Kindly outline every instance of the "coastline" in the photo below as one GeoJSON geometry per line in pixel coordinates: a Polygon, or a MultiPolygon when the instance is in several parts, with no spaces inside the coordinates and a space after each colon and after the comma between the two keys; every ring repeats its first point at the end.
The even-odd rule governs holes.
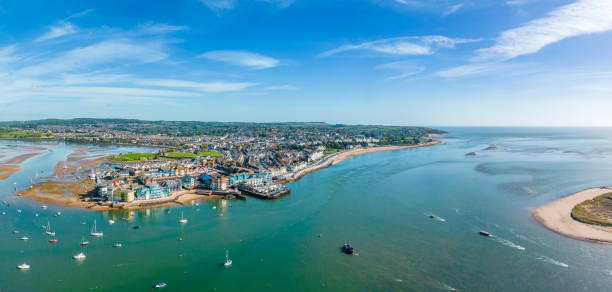
{"type": "Polygon", "coordinates": [[[531,211],[532,217],[546,228],[554,232],[574,239],[600,243],[612,244],[612,227],[597,226],[580,222],[572,218],[571,213],[573,207],[580,203],[594,198],[598,196],[612,191],[612,187],[597,187],[580,191],[547,204],[531,211]]]}
{"type": "Polygon", "coordinates": [[[339,163],[352,157],[365,154],[388,151],[416,148],[432,146],[445,144],[447,142],[443,140],[436,140],[427,143],[412,145],[385,146],[368,148],[362,148],[349,150],[336,153],[329,156],[317,164],[296,172],[290,174],[285,178],[289,182],[294,182],[308,174],[328,167],[339,163]]]}

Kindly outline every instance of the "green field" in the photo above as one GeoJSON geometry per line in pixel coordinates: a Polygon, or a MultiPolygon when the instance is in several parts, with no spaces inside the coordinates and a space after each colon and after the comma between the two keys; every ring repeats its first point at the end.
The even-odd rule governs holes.
{"type": "Polygon", "coordinates": [[[209,151],[201,151],[197,153],[198,156],[203,157],[220,157],[224,156],[220,153],[216,151],[212,151],[213,150],[209,151]]]}
{"type": "Polygon", "coordinates": [[[130,153],[126,154],[122,154],[109,157],[108,159],[112,161],[123,162],[135,161],[146,160],[151,160],[156,158],[157,157],[157,153],[130,153]]]}
{"type": "Polygon", "coordinates": [[[327,155],[336,153],[342,151],[341,149],[325,149],[324,151],[324,155],[327,155]]]}
{"type": "Polygon", "coordinates": [[[166,153],[166,157],[171,158],[195,158],[199,156],[197,155],[192,153],[184,152],[168,152],[170,153],[166,153]]]}
{"type": "Polygon", "coordinates": [[[0,139],[39,139],[52,138],[53,136],[51,135],[47,136],[46,134],[36,131],[26,131],[18,130],[4,129],[0,129],[0,139]]]}

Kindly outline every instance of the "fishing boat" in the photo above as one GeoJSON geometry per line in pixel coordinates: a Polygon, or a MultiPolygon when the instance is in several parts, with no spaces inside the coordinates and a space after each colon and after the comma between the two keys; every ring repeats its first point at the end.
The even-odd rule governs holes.
{"type": "Polygon", "coordinates": [[[122,247],[122,244],[120,243],[116,243],[112,245],[114,246],[112,247],[118,248],[122,247]]]}
{"type": "Polygon", "coordinates": [[[28,270],[30,269],[30,265],[29,265],[25,263],[22,264],[17,266],[18,269],[23,270],[28,270]]]}
{"type": "Polygon", "coordinates": [[[161,282],[156,284],[155,283],[154,288],[159,288],[157,289],[162,288],[163,288],[167,286],[168,285],[164,282],[161,282]]]}
{"type": "Polygon", "coordinates": [[[89,244],[89,241],[86,241],[83,236],[82,239],[80,243],[80,245],[84,246],[89,244]]]}
{"type": "Polygon", "coordinates": [[[226,250],[226,259],[223,265],[227,267],[232,265],[232,261],[233,260],[229,259],[229,252],[227,248],[226,250]]]}
{"type": "Polygon", "coordinates": [[[96,220],[94,220],[93,226],[90,235],[94,237],[101,237],[103,236],[103,232],[97,231],[96,226],[96,220]]]}
{"type": "Polygon", "coordinates": [[[76,260],[83,260],[87,257],[86,256],[85,254],[81,252],[81,253],[78,254],[73,256],[73,259],[76,260]]]}
{"type": "Polygon", "coordinates": [[[354,249],[350,244],[346,243],[345,242],[342,248],[343,250],[346,254],[352,254],[354,253],[354,249]]]}
{"type": "Polygon", "coordinates": [[[184,219],[183,212],[181,212],[181,218],[178,222],[182,224],[184,224],[188,222],[188,221],[185,217],[184,219]]]}
{"type": "Polygon", "coordinates": [[[481,230],[480,229],[479,234],[483,236],[488,237],[492,236],[492,234],[490,234],[490,233],[486,231],[481,230]]]}

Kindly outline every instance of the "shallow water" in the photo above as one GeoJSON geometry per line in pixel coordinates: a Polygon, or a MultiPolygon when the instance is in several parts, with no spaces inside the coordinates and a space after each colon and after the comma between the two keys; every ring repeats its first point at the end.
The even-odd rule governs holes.
{"type": "MultiPolygon", "coordinates": [[[[14,182],[26,188],[35,169],[50,171],[55,163],[70,153],[70,148],[60,144],[51,152],[26,161],[21,172],[0,183],[0,199],[10,201],[11,206],[0,206],[7,214],[0,218],[0,291],[82,291],[145,290],[161,280],[169,285],[163,291],[217,290],[221,291],[268,290],[272,291],[303,290],[357,291],[370,290],[508,291],[525,290],[556,291],[607,291],[612,285],[612,246],[583,242],[563,237],[546,230],[529,216],[531,209],[583,188],[612,184],[612,129],[520,128],[448,128],[447,145],[369,154],[351,158],[337,165],[309,175],[290,185],[292,194],[275,201],[204,201],[190,206],[125,213],[49,208],[42,211],[40,204],[8,197],[14,182]],[[101,238],[89,238],[90,246],[79,247],[80,237],[88,235],[94,218],[105,235],[101,238]],[[52,245],[44,239],[41,227],[48,219],[57,233],[58,244],[52,245]],[[340,247],[346,240],[356,247],[358,256],[341,254],[340,247]],[[221,266],[228,248],[234,264],[227,269],[221,266]],[[82,251],[88,256],[84,262],[76,262],[70,257],[82,251]],[[33,267],[23,273],[15,267],[25,261],[33,267]],[[487,239],[476,233],[483,228],[495,235],[487,239]],[[189,221],[186,225],[177,224],[182,210],[189,221]],[[25,234],[31,238],[27,243],[17,239],[25,234]],[[493,144],[499,148],[487,151],[481,150],[493,144]],[[122,242],[123,248],[112,248],[114,242],[122,242]],[[475,157],[464,157],[470,151],[478,152],[475,157]],[[109,217],[118,221],[113,226],[107,223],[109,217]],[[428,218],[432,213],[445,221],[428,218]],[[22,231],[18,236],[10,233],[15,229],[22,231]],[[62,216],[51,216],[60,209],[62,216]],[[130,222],[119,219],[130,215],[130,222]]],[[[2,141],[0,149],[12,142],[2,141]]]]}

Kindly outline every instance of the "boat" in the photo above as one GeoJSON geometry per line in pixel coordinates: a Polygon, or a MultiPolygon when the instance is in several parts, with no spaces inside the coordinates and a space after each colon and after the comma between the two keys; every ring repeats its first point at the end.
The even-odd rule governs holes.
{"type": "Polygon", "coordinates": [[[136,225],[131,228],[135,229],[139,229],[142,227],[140,225],[136,225]]]}
{"type": "Polygon", "coordinates": [[[115,221],[111,219],[107,221],[109,222],[108,223],[111,225],[115,223],[115,221]]]}
{"type": "Polygon", "coordinates": [[[218,208],[215,206],[212,207],[213,210],[218,208]]]}
{"type": "Polygon", "coordinates": [[[19,239],[23,241],[29,240],[29,237],[25,236],[24,236],[19,239]]]}
{"type": "Polygon", "coordinates": [[[78,260],[83,260],[87,257],[86,256],[85,254],[81,252],[81,253],[78,254],[73,256],[73,259],[78,260]]]}
{"type": "Polygon", "coordinates": [[[226,259],[223,265],[227,267],[231,265],[232,265],[232,261],[233,260],[229,259],[229,252],[227,248],[226,251],[226,259]]]}
{"type": "Polygon", "coordinates": [[[89,244],[89,241],[86,241],[83,236],[82,239],[80,243],[80,245],[84,246],[89,244]]]}
{"type": "Polygon", "coordinates": [[[91,233],[90,234],[91,236],[96,237],[101,237],[103,236],[103,232],[100,232],[96,230],[96,220],[94,220],[94,222],[91,233]]]}
{"type": "Polygon", "coordinates": [[[2,215],[6,215],[6,212],[4,211],[2,211],[2,215]]]}
{"type": "Polygon", "coordinates": [[[159,288],[157,289],[162,288],[163,288],[167,286],[168,285],[164,282],[161,282],[156,284],[155,283],[154,288],[159,288]]]}
{"type": "Polygon", "coordinates": [[[13,230],[13,232],[11,233],[15,234],[19,234],[19,231],[17,230],[13,230]]]}
{"type": "Polygon", "coordinates": [[[30,265],[29,265],[25,263],[22,264],[17,266],[18,269],[23,270],[28,270],[30,269],[30,265]]]}
{"type": "Polygon", "coordinates": [[[178,222],[182,224],[184,224],[188,222],[188,221],[185,217],[184,219],[183,212],[181,212],[181,218],[178,222]]]}
{"type": "Polygon", "coordinates": [[[346,243],[345,242],[342,248],[343,250],[346,254],[352,254],[354,253],[354,249],[350,244],[346,243]]]}
{"type": "Polygon", "coordinates": [[[55,236],[55,232],[52,232],[50,227],[50,223],[48,220],[48,223],[46,227],[45,228],[45,234],[52,236],[55,236]]]}
{"type": "Polygon", "coordinates": [[[20,209],[17,210],[18,213],[22,213],[22,210],[20,209]]]}
{"type": "Polygon", "coordinates": [[[42,205],[41,208],[43,209],[47,209],[47,206],[46,205],[42,205]]]}
{"type": "Polygon", "coordinates": [[[50,243],[54,244],[58,242],[58,240],[54,238],[50,240],[49,239],[49,243],[50,243]]]}
{"type": "Polygon", "coordinates": [[[112,247],[118,248],[122,247],[122,244],[120,243],[116,243],[112,245],[114,246],[112,247]]]}
{"type": "Polygon", "coordinates": [[[492,234],[490,234],[490,233],[486,231],[481,230],[480,229],[479,234],[483,236],[488,237],[492,236],[492,234]]]}

